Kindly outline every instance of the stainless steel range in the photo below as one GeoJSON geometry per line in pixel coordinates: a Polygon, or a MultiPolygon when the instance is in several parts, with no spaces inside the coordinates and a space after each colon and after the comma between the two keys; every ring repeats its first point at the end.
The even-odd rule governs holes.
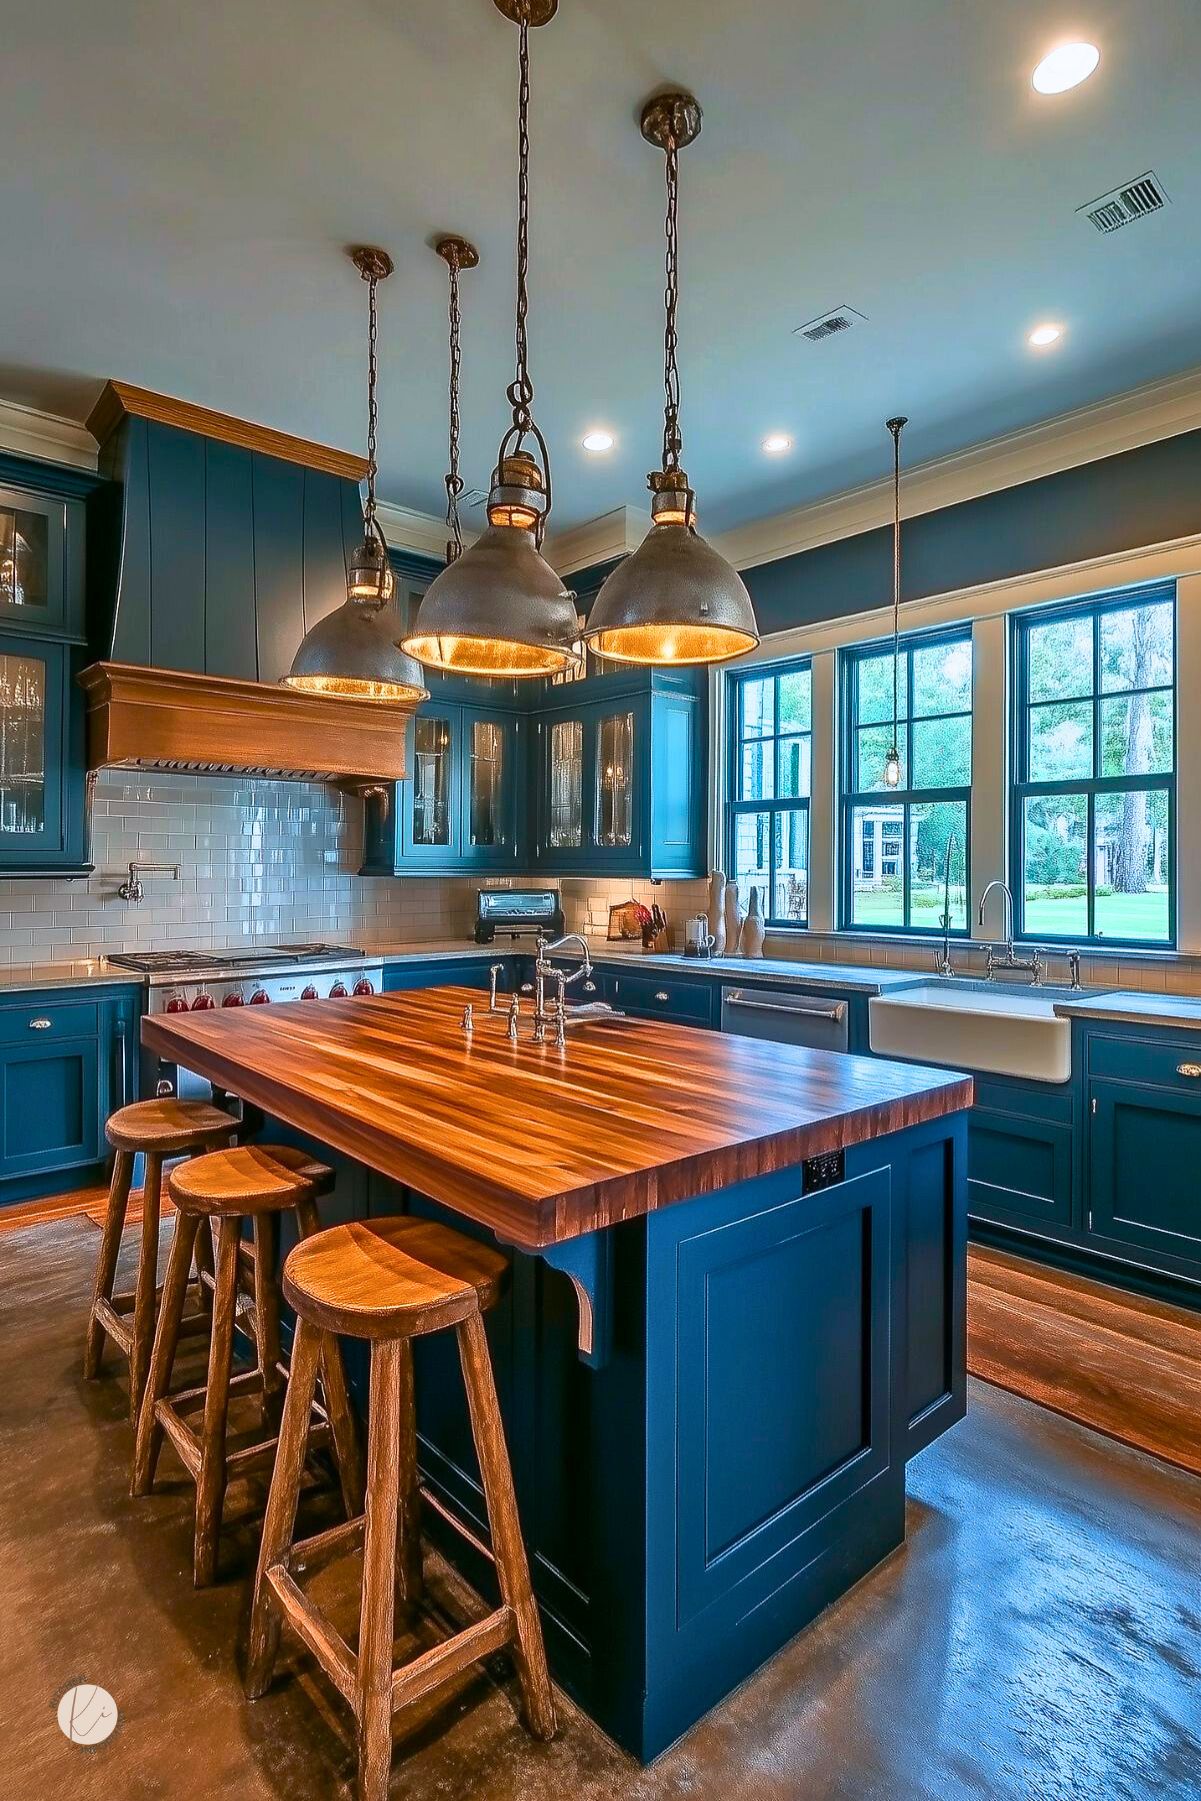
{"type": "MultiPolygon", "coordinates": [[[[381,990],[383,962],[357,948],[323,942],[210,952],[174,951],[111,954],[106,961],[144,976],[147,985],[146,1010],[149,1014],[368,995],[381,990]]],[[[195,1075],[148,1053],[143,1053],[142,1095],[175,1094],[195,1099],[209,1092],[209,1085],[195,1075]]]]}

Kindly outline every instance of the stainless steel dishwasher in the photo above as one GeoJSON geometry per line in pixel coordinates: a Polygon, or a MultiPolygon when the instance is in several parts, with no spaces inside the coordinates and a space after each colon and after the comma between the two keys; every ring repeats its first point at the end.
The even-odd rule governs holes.
{"type": "Polygon", "coordinates": [[[722,990],[721,1025],[723,1031],[779,1042],[819,1049],[847,1052],[849,1038],[849,1011],[847,1002],[826,996],[805,994],[789,989],[724,986],[722,990]]]}

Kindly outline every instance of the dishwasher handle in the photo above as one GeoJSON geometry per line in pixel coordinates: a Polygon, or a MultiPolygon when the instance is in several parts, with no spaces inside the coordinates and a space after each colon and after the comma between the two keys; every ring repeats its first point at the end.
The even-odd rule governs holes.
{"type": "Polygon", "coordinates": [[[723,996],[723,1007],[790,1014],[831,1021],[840,1025],[847,1015],[847,1002],[797,996],[786,1001],[751,997],[744,990],[727,990],[723,996]]]}

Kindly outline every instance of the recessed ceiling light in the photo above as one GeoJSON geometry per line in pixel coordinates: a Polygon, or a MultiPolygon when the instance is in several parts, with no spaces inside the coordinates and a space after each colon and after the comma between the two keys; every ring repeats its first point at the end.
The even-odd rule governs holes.
{"type": "Polygon", "coordinates": [[[1039,93],[1053,95],[1067,91],[1083,82],[1095,71],[1100,59],[1099,49],[1093,44],[1081,41],[1061,44],[1046,55],[1033,70],[1032,85],[1039,93]]]}
{"type": "Polygon", "coordinates": [[[769,455],[776,456],[784,454],[792,448],[793,440],[789,435],[782,433],[771,433],[762,440],[762,450],[769,455]]]}
{"type": "Polygon", "coordinates": [[[582,446],[588,453],[599,454],[609,451],[614,446],[614,439],[613,434],[603,428],[594,428],[583,435],[581,442],[582,446]]]}
{"type": "Polygon", "coordinates": [[[1028,335],[1028,343],[1034,348],[1046,348],[1058,341],[1062,335],[1062,327],[1051,323],[1044,323],[1031,330],[1028,335]]]}

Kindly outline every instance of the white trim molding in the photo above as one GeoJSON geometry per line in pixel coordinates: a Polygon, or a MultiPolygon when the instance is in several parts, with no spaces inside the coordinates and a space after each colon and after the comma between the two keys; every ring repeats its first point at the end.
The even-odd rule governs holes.
{"type": "Polygon", "coordinates": [[[12,454],[34,457],[93,471],[97,469],[98,451],[96,441],[83,425],[57,415],[22,406],[13,402],[0,400],[0,448],[12,454]]]}
{"type": "MultiPolygon", "coordinates": [[[[394,503],[378,501],[377,514],[386,541],[390,547],[441,561],[445,558],[448,532],[445,519],[394,503]]],[[[464,542],[472,542],[478,533],[464,530],[464,542]]]]}
{"type": "MultiPolygon", "coordinates": [[[[902,515],[913,517],[1063,471],[1201,427],[1201,369],[1150,385],[907,470],[903,487],[902,515]]],[[[892,481],[888,478],[735,529],[714,539],[717,549],[740,569],[748,569],[889,524],[892,518],[892,481]]]]}
{"type": "Polygon", "coordinates": [[[577,527],[551,537],[548,546],[548,559],[558,574],[566,576],[588,567],[630,554],[642,541],[650,527],[649,510],[623,505],[577,527]]]}

